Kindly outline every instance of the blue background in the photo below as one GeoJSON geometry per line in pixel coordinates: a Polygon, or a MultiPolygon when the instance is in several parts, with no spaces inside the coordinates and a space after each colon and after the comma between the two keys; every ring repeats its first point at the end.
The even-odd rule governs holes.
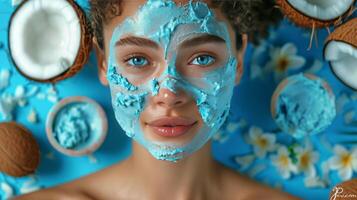
{"type": "MultiPolygon", "coordinates": [[[[111,106],[109,88],[102,86],[98,80],[95,56],[92,51],[90,60],[84,68],[74,77],[61,82],[55,85],[60,97],[65,98],[71,96],[87,96],[97,101],[105,109],[109,122],[109,130],[107,138],[101,148],[92,155],[98,160],[94,164],[88,156],[78,157],[69,157],[62,154],[53,149],[46,137],[45,130],[45,120],[50,109],[54,104],[49,101],[31,97],[27,106],[15,109],[15,119],[32,131],[34,136],[40,145],[41,153],[41,162],[36,174],[36,184],[42,187],[54,186],[83,176],[104,168],[125,158],[130,155],[131,147],[130,141],[121,130],[114,117],[111,106]],[[39,123],[31,124],[26,119],[28,112],[32,106],[39,112],[39,123]],[[47,155],[52,154],[53,158],[47,155]]],[[[234,160],[235,156],[244,155],[252,152],[252,147],[244,142],[243,136],[251,125],[257,126],[268,132],[277,129],[270,115],[270,99],[273,92],[278,83],[273,78],[271,73],[262,78],[250,79],[250,66],[254,47],[249,44],[245,60],[245,70],[241,84],[236,88],[232,103],[232,112],[231,121],[237,121],[244,118],[249,126],[238,128],[235,132],[228,135],[228,140],[221,142],[213,142],[213,153],[215,158],[226,165],[246,174],[234,160]]],[[[268,40],[267,45],[281,46],[288,42],[294,43],[298,49],[298,54],[306,58],[307,63],[300,71],[290,72],[292,74],[308,70],[314,60],[319,59],[323,64],[322,69],[315,72],[315,74],[325,79],[331,86],[337,98],[343,94],[352,95],[356,93],[337,80],[330,70],[327,63],[322,60],[322,48],[328,32],[323,29],[318,32],[319,46],[313,45],[312,50],[306,51],[309,44],[309,30],[304,30],[296,27],[286,20],[275,31],[276,36],[268,40]]],[[[331,183],[325,188],[317,188],[313,189],[304,187],[302,175],[296,175],[288,180],[283,180],[275,168],[271,164],[269,158],[258,160],[253,165],[266,164],[267,168],[252,178],[267,183],[272,186],[281,185],[285,191],[305,199],[327,199],[329,192],[333,186],[341,181],[335,170],[330,173],[331,183]]],[[[320,154],[320,158],[318,164],[332,156],[332,152],[320,141],[324,138],[333,145],[341,143],[348,148],[353,146],[347,142],[357,142],[356,136],[345,136],[340,133],[342,129],[349,128],[357,131],[357,127],[351,127],[343,122],[344,113],[353,109],[357,111],[357,102],[351,100],[337,116],[332,125],[324,132],[311,137],[314,147],[320,154]]],[[[29,88],[33,86],[39,86],[41,92],[45,92],[50,86],[29,81],[18,74],[7,55],[7,27],[13,8],[10,1],[0,1],[0,42],[5,45],[5,49],[0,49],[0,68],[10,69],[12,73],[10,84],[3,92],[13,93],[17,85],[24,85],[29,88]]],[[[0,181],[7,181],[19,194],[19,188],[30,177],[14,178],[4,174],[0,177],[0,181]]],[[[277,134],[279,143],[290,144],[292,139],[280,133],[277,134]]],[[[259,62],[266,63],[265,52],[259,62]]],[[[86,1],[78,1],[83,7],[87,7],[86,1]]],[[[0,196],[3,194],[0,188],[0,196]]]]}

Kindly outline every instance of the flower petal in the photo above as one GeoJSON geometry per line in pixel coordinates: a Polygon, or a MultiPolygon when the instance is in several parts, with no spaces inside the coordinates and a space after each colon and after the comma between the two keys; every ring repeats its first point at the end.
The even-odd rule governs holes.
{"type": "Polygon", "coordinates": [[[347,153],[348,153],[348,152],[344,146],[337,144],[339,145],[334,146],[334,149],[333,150],[335,154],[339,155],[343,155],[347,153]]]}
{"type": "Polygon", "coordinates": [[[295,45],[292,43],[287,43],[281,48],[281,52],[284,52],[284,54],[291,55],[295,55],[297,53],[297,49],[295,45]]]}
{"type": "Polygon", "coordinates": [[[341,180],[345,181],[351,179],[353,172],[352,174],[352,169],[348,167],[347,168],[343,168],[338,171],[338,175],[340,176],[341,180]]]}
{"type": "Polygon", "coordinates": [[[328,160],[328,162],[329,168],[334,170],[338,169],[342,167],[342,163],[340,162],[340,158],[336,156],[333,157],[328,160]]]}
{"type": "Polygon", "coordinates": [[[298,56],[290,56],[289,58],[288,56],[289,62],[289,68],[294,69],[298,69],[302,67],[305,63],[306,61],[304,57],[298,56]]]}

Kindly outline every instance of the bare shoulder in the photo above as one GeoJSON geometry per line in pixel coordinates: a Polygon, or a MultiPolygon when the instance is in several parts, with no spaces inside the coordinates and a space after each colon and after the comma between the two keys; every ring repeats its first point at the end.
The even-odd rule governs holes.
{"type": "Polygon", "coordinates": [[[229,195],[226,199],[252,199],[250,200],[259,199],[263,199],[270,200],[268,199],[277,200],[294,200],[298,198],[280,190],[276,189],[258,182],[250,178],[249,177],[222,165],[221,181],[225,188],[225,194],[229,195]]]}
{"type": "MultiPolygon", "coordinates": [[[[97,172],[91,174],[75,180],[52,188],[45,189],[21,196],[14,199],[17,200],[34,200],[32,199],[41,200],[63,200],[85,200],[104,199],[108,199],[107,195],[113,192],[108,191],[114,183],[112,182],[119,179],[114,178],[117,176],[125,177],[120,173],[125,170],[119,170],[122,168],[122,164],[117,164],[101,170],[97,172]]],[[[118,185],[118,183],[115,184],[118,185]]]]}
{"type": "Polygon", "coordinates": [[[31,193],[14,198],[14,200],[34,200],[32,199],[41,200],[93,200],[93,198],[82,191],[68,190],[59,187],[55,187],[53,188],[45,189],[31,193]]]}

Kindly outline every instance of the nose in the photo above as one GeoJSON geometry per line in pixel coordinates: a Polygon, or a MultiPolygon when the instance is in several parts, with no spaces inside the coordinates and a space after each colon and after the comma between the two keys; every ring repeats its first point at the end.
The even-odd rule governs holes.
{"type": "Polygon", "coordinates": [[[161,106],[166,108],[170,108],[182,106],[188,102],[190,98],[187,94],[187,93],[182,90],[177,90],[175,93],[170,90],[166,88],[160,88],[158,95],[154,96],[153,97],[153,101],[155,105],[161,106]]]}

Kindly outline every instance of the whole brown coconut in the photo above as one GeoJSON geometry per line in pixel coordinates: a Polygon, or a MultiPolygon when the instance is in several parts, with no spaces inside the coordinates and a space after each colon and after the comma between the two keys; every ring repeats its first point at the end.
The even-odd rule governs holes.
{"type": "Polygon", "coordinates": [[[341,183],[335,186],[330,192],[329,199],[340,200],[353,200],[357,199],[357,179],[353,179],[341,183]]]}
{"type": "Polygon", "coordinates": [[[0,171],[5,173],[11,176],[18,177],[25,176],[34,173],[38,166],[40,161],[40,153],[38,144],[31,134],[26,128],[19,124],[15,122],[7,122],[3,123],[0,123],[0,171]]]}
{"type": "Polygon", "coordinates": [[[353,5],[355,4],[356,0],[354,0],[352,4],[349,8],[348,10],[338,17],[328,20],[323,20],[309,16],[305,14],[297,9],[286,0],[276,0],[277,5],[281,8],[281,10],[284,14],[286,16],[294,23],[299,26],[307,28],[319,28],[326,27],[332,25],[338,24],[340,22],[341,18],[345,18],[347,16],[354,10],[354,6],[353,5]]]}
{"type": "Polygon", "coordinates": [[[357,91],[357,59],[356,55],[357,49],[357,18],[354,18],[345,23],[333,31],[329,36],[326,41],[324,48],[324,58],[329,62],[331,69],[338,79],[348,86],[357,91]],[[341,57],[337,57],[340,53],[341,57]],[[351,53],[354,50],[355,54],[351,53]]]}
{"type": "MultiPolygon", "coordinates": [[[[11,35],[10,33],[14,17],[19,13],[22,7],[27,3],[31,1],[40,1],[38,0],[26,0],[21,3],[16,9],[11,17],[9,25],[9,38],[8,36],[10,53],[13,62],[16,68],[20,74],[29,79],[34,81],[46,83],[55,83],[62,80],[69,78],[75,75],[79,71],[81,70],[88,60],[89,56],[92,46],[92,34],[89,21],[86,16],[83,10],[78,6],[74,0],[63,0],[68,2],[72,7],[76,13],[79,20],[81,36],[80,41],[80,46],[75,59],[72,65],[65,71],[53,77],[46,79],[41,79],[30,76],[22,70],[23,66],[19,66],[13,56],[12,49],[14,49],[17,47],[12,47],[11,40],[11,35]]],[[[36,4],[43,4],[40,2],[36,4]]],[[[37,22],[40,23],[42,22],[37,22]]]]}

